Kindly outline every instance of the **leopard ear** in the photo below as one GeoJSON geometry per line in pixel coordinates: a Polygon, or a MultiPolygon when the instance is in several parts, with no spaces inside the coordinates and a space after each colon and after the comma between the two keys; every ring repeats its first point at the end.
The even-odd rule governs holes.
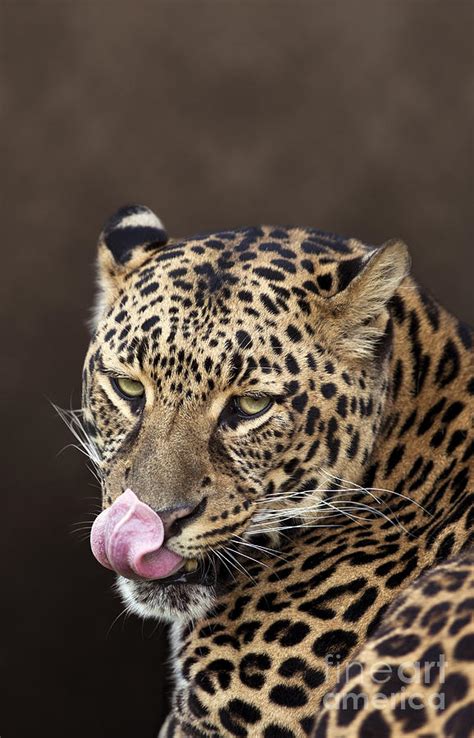
{"type": "Polygon", "coordinates": [[[394,239],[375,249],[362,259],[361,268],[345,289],[326,299],[326,308],[330,311],[332,328],[336,327],[336,340],[343,343],[343,352],[361,359],[371,357],[388,329],[389,316],[386,306],[404,278],[408,275],[411,262],[407,247],[402,241],[394,239]]]}
{"type": "Polygon", "coordinates": [[[160,219],[148,207],[141,205],[128,205],[119,209],[106,223],[99,237],[98,246],[98,290],[91,323],[93,330],[107,308],[115,298],[120,287],[121,280],[126,273],[136,268],[144,261],[151,251],[159,248],[167,243],[168,236],[160,219]]]}

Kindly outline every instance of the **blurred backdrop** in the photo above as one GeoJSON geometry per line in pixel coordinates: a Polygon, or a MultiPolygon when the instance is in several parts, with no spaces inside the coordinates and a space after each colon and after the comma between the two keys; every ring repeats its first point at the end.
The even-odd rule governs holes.
{"type": "Polygon", "coordinates": [[[466,320],[472,320],[473,218],[472,102],[473,62],[472,50],[473,3],[429,0],[314,0],[248,0],[3,1],[0,8],[2,95],[6,114],[2,132],[3,239],[2,416],[2,592],[0,733],[3,738],[65,738],[153,738],[166,710],[167,659],[164,627],[120,616],[122,607],[111,591],[112,577],[93,562],[88,545],[73,529],[92,519],[100,493],[79,452],[60,450],[72,440],[49,405],[79,406],[81,364],[88,340],[86,321],[93,294],[95,242],[103,221],[122,203],[141,202],[157,210],[173,236],[260,222],[305,224],[356,236],[375,244],[398,235],[411,246],[415,272],[440,300],[466,320]]]}

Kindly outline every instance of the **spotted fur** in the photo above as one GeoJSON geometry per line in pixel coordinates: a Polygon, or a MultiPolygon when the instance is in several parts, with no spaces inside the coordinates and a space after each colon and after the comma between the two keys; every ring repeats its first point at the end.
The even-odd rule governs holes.
{"type": "MultiPolygon", "coordinates": [[[[127,605],[141,615],[171,620],[174,680],[173,710],[160,735],[191,738],[253,737],[301,738],[312,734],[324,695],[334,688],[339,674],[327,664],[330,656],[341,666],[369,647],[392,601],[424,571],[472,546],[473,497],[470,479],[472,449],[472,334],[409,278],[406,246],[395,240],[378,249],[314,229],[261,226],[167,241],[161,222],[145,208],[134,205],[117,213],[99,239],[100,298],[84,372],[84,420],[88,441],[98,455],[106,507],[128,487],[160,513],[186,504],[194,512],[173,530],[167,545],[182,556],[221,566],[211,584],[170,584],[121,579],[118,586],[127,605]],[[232,399],[245,394],[270,395],[272,406],[254,418],[241,418],[232,399]],[[118,395],[111,378],[122,374],[141,381],[147,390],[145,402],[131,402],[118,395]]],[[[333,738],[338,736],[337,728],[317,727],[333,738]]]]}
{"type": "Polygon", "coordinates": [[[471,551],[463,556],[456,556],[430,570],[404,591],[386,613],[382,624],[343,673],[335,690],[325,696],[326,705],[319,714],[313,738],[328,738],[342,735],[346,738],[391,738],[395,736],[468,738],[474,734],[474,555],[471,551]]]}

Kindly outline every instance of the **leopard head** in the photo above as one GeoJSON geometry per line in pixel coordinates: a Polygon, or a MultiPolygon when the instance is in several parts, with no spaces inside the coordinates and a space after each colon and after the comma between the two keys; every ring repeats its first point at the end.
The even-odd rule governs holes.
{"type": "Polygon", "coordinates": [[[96,527],[95,556],[119,574],[119,589],[127,604],[139,614],[170,620],[200,617],[214,606],[220,587],[225,587],[225,567],[244,566],[253,549],[244,546],[262,536],[275,548],[281,530],[292,530],[330,512],[325,492],[335,478],[361,480],[379,431],[388,385],[392,330],[387,304],[407,273],[409,263],[405,244],[394,240],[377,249],[313,229],[263,227],[238,229],[180,240],[169,239],[158,217],[142,205],[121,208],[100,234],[98,250],[99,292],[93,318],[93,334],[84,367],[83,410],[88,437],[96,450],[102,481],[104,513],[96,527]]]}

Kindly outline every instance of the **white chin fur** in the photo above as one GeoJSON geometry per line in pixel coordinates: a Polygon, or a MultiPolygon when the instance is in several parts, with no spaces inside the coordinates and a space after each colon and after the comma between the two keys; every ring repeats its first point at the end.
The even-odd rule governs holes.
{"type": "Polygon", "coordinates": [[[183,624],[192,621],[196,621],[204,617],[213,607],[215,603],[214,591],[211,587],[196,585],[186,586],[185,596],[177,597],[178,588],[173,586],[162,587],[152,582],[134,581],[118,576],[116,587],[127,609],[142,618],[148,618],[171,623],[178,621],[183,624]]]}

